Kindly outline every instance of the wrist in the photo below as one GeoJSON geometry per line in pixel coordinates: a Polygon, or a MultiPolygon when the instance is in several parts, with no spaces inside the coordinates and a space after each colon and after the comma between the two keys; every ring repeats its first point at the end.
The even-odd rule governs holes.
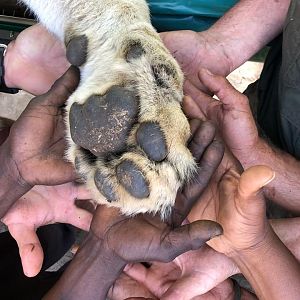
{"type": "Polygon", "coordinates": [[[95,300],[93,299],[105,300],[108,292],[110,288],[122,272],[126,264],[113,252],[105,248],[105,242],[94,235],[91,230],[87,238],[81,247],[65,272],[58,282],[43,299],[47,299],[48,300],[61,298],[71,300],[83,299],[88,300],[95,300]]]}
{"type": "Polygon", "coordinates": [[[252,265],[256,265],[262,263],[263,261],[269,254],[272,250],[279,239],[274,232],[267,221],[266,227],[267,226],[265,233],[255,239],[255,242],[249,247],[241,249],[234,249],[227,255],[239,266],[250,263],[252,265]]]}
{"type": "Polygon", "coordinates": [[[230,56],[226,54],[224,46],[226,44],[222,42],[222,35],[217,35],[210,29],[202,32],[198,32],[199,39],[200,41],[200,45],[203,45],[207,51],[200,50],[198,57],[198,61],[200,62],[201,66],[205,66],[205,61],[215,61],[214,65],[209,68],[209,69],[213,74],[220,75],[225,77],[231,73],[234,69],[234,64],[230,56]]]}
{"type": "Polygon", "coordinates": [[[300,287],[299,281],[300,271],[299,264],[295,258],[276,235],[273,230],[270,230],[269,234],[263,242],[252,249],[248,249],[239,253],[232,258],[255,291],[259,299],[299,299],[300,287]],[[289,289],[285,288],[289,285],[289,289]]]}

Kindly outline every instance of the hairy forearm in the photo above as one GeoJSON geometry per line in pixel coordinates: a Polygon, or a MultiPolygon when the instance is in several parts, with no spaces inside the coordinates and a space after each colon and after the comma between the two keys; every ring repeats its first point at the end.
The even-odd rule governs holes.
{"type": "Polygon", "coordinates": [[[285,219],[279,219],[269,220],[270,223],[273,229],[280,239],[284,244],[291,252],[300,263],[300,218],[287,218],[285,219]]]}
{"type": "Polygon", "coordinates": [[[259,165],[266,165],[273,169],[276,175],[274,180],[265,187],[264,188],[264,193],[265,197],[277,203],[288,210],[295,212],[300,212],[300,186],[299,182],[300,174],[300,162],[290,155],[270,145],[265,140],[261,139],[257,145],[257,151],[251,155],[247,154],[247,157],[239,157],[239,158],[245,170],[252,166],[259,165]]]}
{"type": "Polygon", "coordinates": [[[271,229],[269,236],[260,244],[251,249],[244,250],[234,254],[232,258],[254,289],[259,299],[292,299],[299,299],[300,291],[300,267],[294,256],[293,256],[279,239],[271,229]]]}
{"type": "Polygon", "coordinates": [[[68,268],[58,282],[47,294],[43,299],[46,300],[76,300],[80,299],[91,300],[105,300],[109,289],[121,273],[126,264],[112,253],[107,253],[102,246],[102,242],[95,238],[90,234],[83,246],[78,252],[68,268]]]}
{"type": "Polygon", "coordinates": [[[210,43],[219,49],[227,58],[230,63],[230,71],[232,71],[238,67],[254,55],[258,51],[274,38],[282,31],[284,23],[290,3],[290,0],[242,0],[230,10],[206,32],[208,36],[210,43]]]}

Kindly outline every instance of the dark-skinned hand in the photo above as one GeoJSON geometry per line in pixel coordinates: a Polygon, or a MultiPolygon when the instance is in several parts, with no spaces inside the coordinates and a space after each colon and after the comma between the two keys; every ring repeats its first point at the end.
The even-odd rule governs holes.
{"type": "Polygon", "coordinates": [[[65,102],[78,85],[79,79],[79,72],[75,67],[71,67],[52,87],[47,93],[32,99],[17,121],[11,127],[9,136],[1,147],[1,152],[15,164],[20,176],[29,186],[40,185],[56,185],[65,183],[73,180],[76,176],[72,165],[63,159],[66,144],[64,139],[65,133],[63,118],[63,107],[65,102]]]}
{"type": "Polygon", "coordinates": [[[78,252],[75,258],[58,283],[44,299],[54,299],[58,296],[68,295],[68,299],[106,299],[107,293],[121,273],[127,263],[156,261],[167,262],[172,260],[179,255],[187,251],[199,248],[208,240],[223,233],[221,227],[215,222],[203,220],[185,225],[180,225],[193,205],[207,185],[212,175],[222,159],[223,153],[223,144],[215,140],[211,130],[207,131],[207,127],[202,124],[195,132],[194,137],[189,146],[198,163],[199,167],[195,179],[186,185],[178,194],[174,210],[169,221],[164,223],[159,217],[146,214],[133,217],[122,216],[118,209],[105,206],[98,206],[92,221],[90,232],[84,244],[78,252]]]}

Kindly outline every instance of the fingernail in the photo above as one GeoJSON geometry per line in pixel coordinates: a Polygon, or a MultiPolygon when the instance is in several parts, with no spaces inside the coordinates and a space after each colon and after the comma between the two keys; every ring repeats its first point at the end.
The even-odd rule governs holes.
{"type": "Polygon", "coordinates": [[[216,225],[214,232],[212,232],[210,239],[212,239],[219,236],[223,234],[223,229],[221,225],[217,223],[217,227],[216,225]]]}
{"type": "Polygon", "coordinates": [[[213,76],[213,75],[208,69],[204,69],[207,74],[211,76],[213,76]]]}
{"type": "Polygon", "coordinates": [[[263,185],[263,187],[267,185],[275,179],[275,175],[276,176],[274,171],[272,171],[272,175],[269,180],[266,181],[263,185]]]}

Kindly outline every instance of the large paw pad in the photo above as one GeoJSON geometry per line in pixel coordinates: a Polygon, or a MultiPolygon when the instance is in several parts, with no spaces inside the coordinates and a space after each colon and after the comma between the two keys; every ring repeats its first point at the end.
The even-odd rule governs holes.
{"type": "Polygon", "coordinates": [[[111,88],[107,94],[102,96],[96,95],[91,96],[83,105],[75,103],[71,106],[69,118],[70,124],[71,136],[74,142],[81,147],[90,151],[96,156],[105,156],[109,153],[120,153],[126,149],[127,138],[134,123],[135,123],[138,112],[138,100],[134,92],[122,87],[115,86],[111,88]]]}

